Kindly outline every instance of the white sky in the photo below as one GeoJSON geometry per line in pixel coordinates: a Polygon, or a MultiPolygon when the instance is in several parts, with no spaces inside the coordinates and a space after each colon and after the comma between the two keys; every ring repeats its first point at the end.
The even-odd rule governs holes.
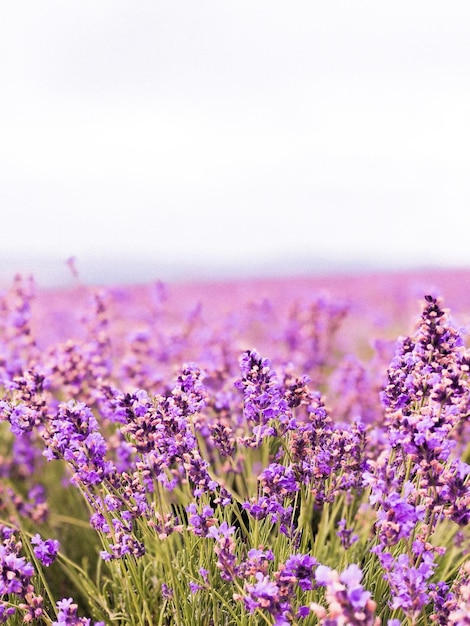
{"type": "Polygon", "coordinates": [[[4,267],[38,257],[60,264],[69,256],[76,256],[79,269],[93,266],[108,272],[140,260],[160,268],[207,267],[217,272],[295,265],[310,269],[318,258],[331,263],[365,263],[374,266],[429,264],[443,266],[470,266],[470,2],[466,0],[323,1],[119,0],[3,0],[0,6],[0,255],[4,267]]]}

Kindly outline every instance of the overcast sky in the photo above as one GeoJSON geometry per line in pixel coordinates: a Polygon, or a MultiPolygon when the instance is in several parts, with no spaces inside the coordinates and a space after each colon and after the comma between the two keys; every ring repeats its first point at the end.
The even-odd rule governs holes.
{"type": "Polygon", "coordinates": [[[4,0],[0,7],[0,259],[4,268],[38,258],[63,271],[64,259],[75,255],[78,267],[114,279],[137,265],[164,275],[203,267],[216,274],[335,266],[344,263],[374,266],[470,266],[470,2],[466,0],[323,1],[117,0],[4,0]]]}

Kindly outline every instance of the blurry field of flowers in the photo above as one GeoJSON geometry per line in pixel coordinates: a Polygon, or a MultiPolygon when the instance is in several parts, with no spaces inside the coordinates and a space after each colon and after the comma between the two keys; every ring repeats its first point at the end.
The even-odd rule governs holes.
{"type": "Polygon", "coordinates": [[[298,282],[230,284],[209,289],[199,299],[197,288],[155,284],[133,288],[77,286],[55,292],[36,290],[33,279],[17,276],[0,296],[0,621],[9,624],[82,625],[321,626],[470,625],[470,379],[470,351],[465,328],[470,316],[470,289],[461,275],[456,286],[445,278],[441,289],[408,289],[379,277],[357,284],[348,278],[329,293],[325,285],[298,282]]]}

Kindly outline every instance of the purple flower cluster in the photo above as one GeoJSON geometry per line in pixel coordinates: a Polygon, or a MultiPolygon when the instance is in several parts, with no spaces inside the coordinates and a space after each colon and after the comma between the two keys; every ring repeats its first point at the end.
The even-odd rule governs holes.
{"type": "Polygon", "coordinates": [[[52,539],[43,540],[38,533],[31,538],[31,544],[34,546],[33,551],[35,556],[43,565],[47,567],[55,561],[60,547],[60,544],[58,540],[52,539]]]}
{"type": "Polygon", "coordinates": [[[299,489],[299,484],[297,480],[296,473],[292,467],[286,467],[278,463],[271,463],[259,476],[259,481],[262,491],[268,496],[275,494],[280,497],[291,495],[296,493],[299,489]]]}
{"type": "Polygon", "coordinates": [[[470,394],[468,383],[468,366],[469,354],[448,315],[436,298],[428,296],[414,336],[401,339],[395,356],[388,370],[388,380],[382,395],[386,418],[388,444],[377,458],[370,463],[370,470],[364,473],[364,484],[370,487],[370,503],[376,509],[375,546],[371,549],[377,556],[390,590],[390,604],[393,609],[400,609],[414,624],[433,596],[440,616],[449,615],[443,608],[448,600],[442,598],[447,585],[431,582],[437,567],[437,560],[446,550],[428,543],[441,519],[447,518],[463,526],[469,522],[470,493],[468,479],[470,467],[458,458],[452,458],[457,446],[457,431],[467,419],[470,394]],[[404,541],[412,548],[398,553],[393,547],[404,541]]]}
{"type": "Polygon", "coordinates": [[[313,589],[315,572],[317,560],[306,554],[295,554],[290,557],[270,576],[268,572],[268,564],[275,559],[271,551],[264,551],[259,549],[250,551],[245,562],[239,566],[239,574],[245,576],[244,593],[234,595],[235,599],[242,601],[250,613],[260,610],[272,616],[277,626],[286,626],[292,623],[297,592],[305,592],[313,589]]]}
{"type": "Polygon", "coordinates": [[[388,552],[381,555],[380,560],[385,572],[384,577],[389,583],[392,594],[391,609],[399,608],[408,616],[411,621],[415,620],[428,602],[430,589],[429,582],[436,567],[433,551],[423,551],[420,555],[420,564],[413,564],[408,554],[400,554],[395,560],[388,552]]]}
{"type": "Polygon", "coordinates": [[[364,314],[328,298],[252,303],[223,317],[220,309],[192,304],[188,314],[169,307],[169,299],[158,286],[147,299],[122,289],[92,290],[89,314],[71,316],[71,308],[55,306],[56,324],[46,323],[52,311],[34,312],[32,286],[17,278],[11,291],[0,299],[0,505],[2,545],[0,550],[1,620],[43,621],[58,626],[92,624],[89,618],[79,617],[79,605],[87,594],[76,595],[77,576],[63,583],[67,598],[41,597],[59,567],[53,564],[61,550],[60,564],[69,563],[67,553],[80,551],[61,526],[70,511],[48,516],[48,503],[56,504],[68,489],[84,501],[82,509],[69,513],[79,518],[89,514],[92,531],[83,542],[83,563],[98,557],[107,588],[88,607],[102,603],[102,613],[114,621],[122,614],[141,611],[148,623],[184,623],[190,613],[205,623],[270,623],[279,626],[298,624],[396,626],[405,620],[414,626],[468,623],[470,585],[465,553],[470,542],[470,468],[467,446],[470,420],[470,352],[440,299],[427,295],[413,334],[400,339],[391,361],[385,342],[360,343],[361,358],[353,353],[364,314]],[[338,333],[347,313],[354,316],[345,334],[338,333]]]}
{"type": "Polygon", "coordinates": [[[27,561],[25,557],[20,554],[22,543],[11,528],[1,525],[0,530],[2,542],[0,546],[0,622],[7,623],[20,609],[23,614],[23,620],[27,622],[41,618],[43,614],[43,598],[36,593],[32,580],[35,573],[33,565],[27,561]],[[17,606],[8,600],[16,600],[17,606]]]}
{"type": "MultiPolygon", "coordinates": [[[[52,622],[52,626],[91,626],[91,622],[90,618],[78,617],[78,605],[74,602],[72,598],[65,598],[57,602],[57,620],[52,622]]],[[[94,626],[105,626],[104,622],[94,622],[94,626]]]]}
{"type": "Polygon", "coordinates": [[[201,382],[201,371],[189,365],[179,375],[175,386],[167,396],[155,396],[152,402],[145,392],[140,391],[135,394],[126,394],[122,399],[120,406],[125,410],[126,422],[121,428],[121,432],[127,435],[136,452],[142,455],[139,468],[147,488],[153,491],[155,479],[169,491],[185,482],[189,484],[195,497],[199,497],[208,492],[220,492],[218,497],[228,502],[229,496],[210,475],[208,470],[209,464],[201,455],[192,420],[194,414],[204,407],[204,388],[201,382]]]}
{"type": "Polygon", "coordinates": [[[236,544],[234,534],[236,530],[234,526],[229,526],[225,520],[219,526],[213,525],[208,529],[207,537],[211,538],[215,540],[214,554],[216,555],[217,559],[216,565],[220,572],[222,579],[230,581],[237,575],[236,554],[235,556],[236,544]]]}
{"type": "Polygon", "coordinates": [[[280,589],[278,584],[260,572],[255,574],[255,582],[245,584],[245,594],[243,598],[244,603],[249,612],[252,613],[258,608],[275,617],[275,624],[279,625],[283,623],[289,623],[283,618],[284,608],[282,602],[279,601],[280,589]]]}
{"type": "Polygon", "coordinates": [[[194,534],[198,536],[208,536],[209,531],[212,526],[217,523],[217,519],[214,516],[214,509],[208,505],[205,505],[200,513],[198,513],[196,503],[191,503],[187,508],[189,527],[194,534]]]}
{"type": "Polygon", "coordinates": [[[252,434],[244,437],[240,440],[243,445],[257,448],[266,437],[278,435],[280,427],[282,433],[290,428],[295,427],[288,402],[277,379],[276,373],[272,369],[272,365],[269,359],[261,357],[257,352],[252,350],[244,353],[240,360],[240,368],[242,377],[235,382],[235,386],[243,392],[243,410],[245,419],[252,429],[252,434]]]}
{"type": "Polygon", "coordinates": [[[266,497],[262,496],[257,498],[253,497],[251,501],[244,502],[242,506],[255,519],[259,520],[268,518],[273,525],[279,524],[280,532],[286,535],[291,535],[294,530],[291,525],[293,515],[293,507],[290,505],[285,506],[280,503],[277,496],[266,497]]]}
{"type": "Polygon", "coordinates": [[[45,438],[47,445],[44,455],[49,461],[54,459],[61,458],[68,462],[74,473],[72,481],[87,486],[99,484],[108,476],[113,469],[112,464],[104,460],[107,448],[104,437],[100,434],[98,423],[90,408],[83,403],[78,403],[74,401],[60,404],[57,414],[52,420],[49,429],[45,438]]]}
{"type": "Polygon", "coordinates": [[[331,501],[340,493],[362,489],[362,475],[369,467],[368,460],[365,450],[367,443],[367,437],[365,429],[361,422],[355,422],[349,427],[343,428],[334,426],[325,406],[324,401],[320,394],[310,394],[309,413],[306,423],[300,424],[293,433],[291,447],[295,473],[298,477],[299,482],[312,485],[312,491],[318,504],[331,501]]]}
{"type": "Polygon", "coordinates": [[[468,377],[470,354],[465,347],[461,336],[451,323],[448,313],[437,299],[426,295],[426,304],[414,336],[402,339],[398,347],[397,353],[388,370],[388,382],[382,395],[388,418],[390,444],[393,449],[411,457],[416,467],[420,466],[422,474],[428,474],[431,481],[436,477],[442,464],[448,460],[456,443],[450,436],[453,430],[464,422],[469,415],[470,395],[468,377]]]}
{"type": "MultiPolygon", "coordinates": [[[[417,497],[413,484],[407,481],[403,488],[403,496],[395,491],[383,494],[377,514],[376,529],[381,541],[381,546],[388,546],[395,545],[400,540],[409,538],[419,522],[424,520],[426,510],[424,505],[420,504],[416,504],[417,497]]],[[[374,503],[376,495],[371,499],[374,503]]]]}

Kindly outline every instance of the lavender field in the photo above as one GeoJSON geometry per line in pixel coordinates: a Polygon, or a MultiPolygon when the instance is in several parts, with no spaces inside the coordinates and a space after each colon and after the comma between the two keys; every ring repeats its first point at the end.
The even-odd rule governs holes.
{"type": "Polygon", "coordinates": [[[91,287],[78,283],[59,291],[36,289],[33,278],[16,276],[0,295],[0,595],[0,621],[9,624],[81,625],[322,626],[470,625],[470,377],[470,271],[432,271],[307,278],[91,287]]]}

